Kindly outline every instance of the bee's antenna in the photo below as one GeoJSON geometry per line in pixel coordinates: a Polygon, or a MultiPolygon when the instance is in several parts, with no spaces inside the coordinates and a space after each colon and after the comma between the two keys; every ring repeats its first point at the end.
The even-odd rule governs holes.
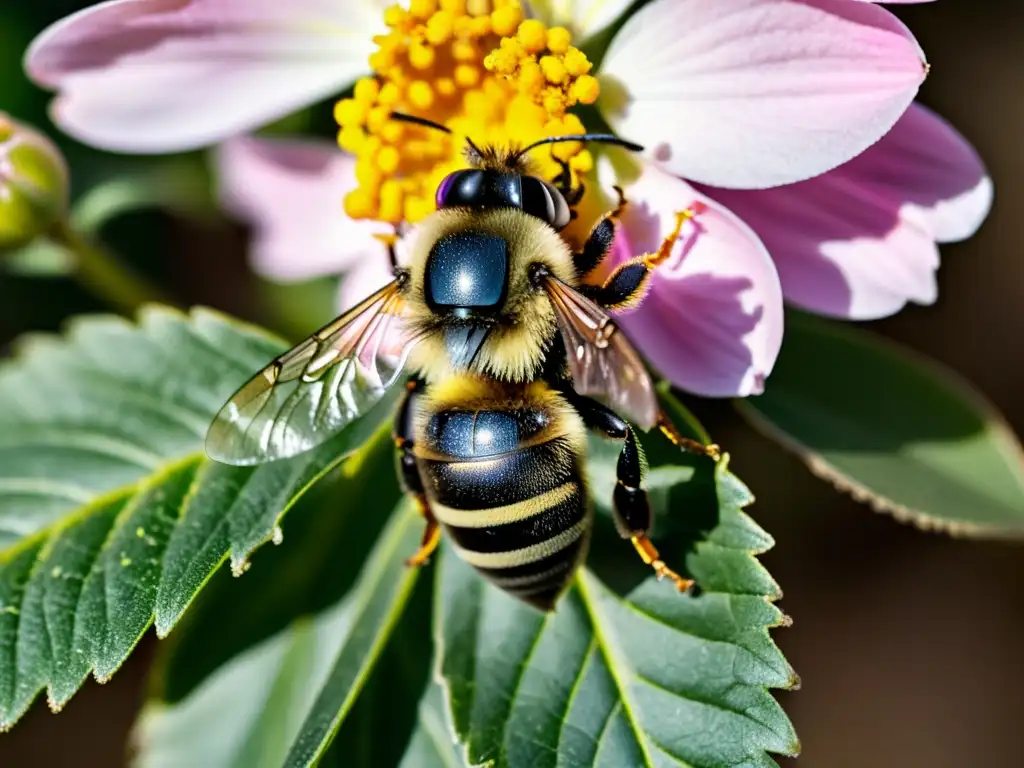
{"type": "Polygon", "coordinates": [[[542,145],[565,142],[596,142],[617,145],[634,152],[643,152],[644,146],[619,138],[613,134],[601,133],[581,134],[548,137],[534,142],[521,149],[516,153],[515,158],[520,157],[534,148],[542,145]]]}
{"type": "MultiPolygon", "coordinates": [[[[409,123],[433,129],[450,135],[453,133],[451,129],[441,124],[426,118],[395,111],[390,113],[390,118],[397,121],[409,123]]],[[[477,161],[485,156],[483,150],[474,142],[469,137],[465,137],[468,148],[467,153],[472,161],[477,161]]]]}
{"type": "Polygon", "coordinates": [[[472,166],[484,162],[485,153],[472,139],[467,136],[465,140],[466,140],[467,147],[463,153],[472,166]]]}
{"type": "Polygon", "coordinates": [[[441,124],[426,118],[394,111],[390,113],[390,118],[397,121],[410,123],[434,129],[448,134],[452,133],[451,129],[441,124]]]}

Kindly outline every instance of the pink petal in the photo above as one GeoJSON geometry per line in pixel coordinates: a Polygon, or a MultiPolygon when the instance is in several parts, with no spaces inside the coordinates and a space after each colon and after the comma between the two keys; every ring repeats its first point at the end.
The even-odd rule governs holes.
{"type": "Polygon", "coordinates": [[[27,72],[39,85],[60,91],[51,111],[56,124],[78,139],[101,148],[133,152],[168,152],[203,146],[267,122],[341,90],[368,68],[367,57],[372,49],[371,36],[381,21],[380,0],[111,0],[80,11],[48,27],[31,45],[24,60],[27,72]]]}
{"type": "Polygon", "coordinates": [[[889,12],[872,4],[833,0],[657,0],[641,8],[618,32],[603,63],[602,110],[620,135],[643,144],[666,169],[689,179],[724,187],[761,188],[798,181],[824,172],[856,156],[885,134],[909,105],[926,73],[922,52],[907,29],[889,12]]]}
{"type": "MultiPolygon", "coordinates": [[[[337,303],[339,313],[344,313],[396,278],[387,259],[373,258],[362,256],[351,263],[343,276],[339,287],[337,303]]],[[[403,353],[409,346],[411,338],[404,323],[400,317],[393,316],[386,321],[388,325],[380,327],[380,354],[393,360],[402,357],[403,353]]],[[[399,263],[405,263],[411,237],[407,235],[398,244],[396,249],[399,263]]]]}
{"type": "Polygon", "coordinates": [[[902,197],[907,206],[919,211],[927,221],[936,240],[941,243],[963,240],[973,235],[987,217],[993,201],[993,185],[982,160],[970,143],[940,116],[920,105],[914,105],[883,142],[880,149],[867,153],[861,173],[867,176],[886,174],[884,183],[876,177],[875,182],[889,187],[891,193],[902,197]]]}
{"type": "Polygon", "coordinates": [[[387,259],[371,258],[363,256],[351,263],[341,281],[339,288],[337,305],[340,312],[344,312],[355,306],[361,301],[393,280],[394,276],[387,259]]]}
{"type": "Polygon", "coordinates": [[[311,140],[266,140],[239,136],[224,143],[217,150],[221,202],[227,209],[254,227],[252,251],[253,267],[259,273],[275,280],[299,280],[341,272],[353,264],[367,261],[388,265],[385,246],[372,235],[391,232],[390,226],[378,222],[354,221],[346,216],[342,208],[344,195],[355,187],[354,160],[331,143],[311,140]]]}
{"type": "Polygon", "coordinates": [[[940,263],[935,242],[966,238],[979,227],[992,203],[992,185],[976,152],[955,130],[928,109],[915,105],[879,143],[847,164],[815,179],[769,190],[747,191],[704,188],[727,205],[757,231],[775,259],[787,300],[822,314],[854,319],[872,319],[893,314],[910,301],[927,305],[936,299],[935,271],[940,263]]]}
{"type": "Polygon", "coordinates": [[[613,251],[618,263],[641,253],[655,251],[674,224],[674,212],[702,203],[704,207],[684,228],[677,251],[654,274],[648,296],[636,310],[621,317],[622,324],[632,340],[655,367],[673,383],[695,393],[712,396],[744,396],[760,392],[779,352],[783,329],[783,305],[780,285],[770,256],[755,234],[727,209],[671,175],[648,164],[639,179],[625,190],[630,203],[624,217],[624,226],[613,251]]]}

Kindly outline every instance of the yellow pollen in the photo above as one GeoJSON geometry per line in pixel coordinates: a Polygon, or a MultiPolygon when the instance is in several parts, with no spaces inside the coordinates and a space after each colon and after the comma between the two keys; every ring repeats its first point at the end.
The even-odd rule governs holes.
{"type": "Polygon", "coordinates": [[[354,89],[354,96],[357,101],[367,104],[372,104],[380,92],[380,85],[375,79],[365,78],[357,83],[354,89]]]}
{"type": "Polygon", "coordinates": [[[414,17],[420,20],[427,20],[438,10],[436,0],[410,0],[410,4],[409,13],[414,17]]]}
{"type": "Polygon", "coordinates": [[[409,54],[410,63],[415,69],[422,70],[428,69],[433,65],[435,58],[435,52],[433,47],[422,43],[415,43],[410,47],[409,54]]]}
{"type": "Polygon", "coordinates": [[[552,55],[542,56],[539,62],[542,71],[547,81],[552,84],[556,85],[563,84],[567,79],[569,75],[564,64],[558,57],[552,55]]]}
{"type": "Polygon", "coordinates": [[[563,55],[568,52],[571,44],[571,35],[567,29],[563,27],[552,27],[547,32],[547,48],[553,54],[563,55]]]}
{"type": "Polygon", "coordinates": [[[528,53],[536,54],[544,50],[547,44],[547,30],[544,24],[537,20],[531,19],[522,22],[519,26],[517,36],[518,41],[528,53]]]}
{"type": "MultiPolygon", "coordinates": [[[[339,146],[356,157],[356,188],[343,199],[349,217],[397,223],[418,221],[435,210],[434,193],[446,175],[467,165],[462,153],[468,137],[483,145],[522,146],[543,137],[585,132],[581,120],[569,111],[577,104],[592,104],[600,94],[598,80],[589,74],[592,65],[581,51],[573,47],[569,30],[526,18],[522,0],[406,0],[383,11],[387,32],[373,37],[376,49],[368,58],[375,75],[357,81],[351,96],[335,104],[339,146]],[[447,125],[452,135],[389,119],[394,109],[447,125]]],[[[553,180],[567,163],[575,184],[595,167],[592,155],[577,142],[546,146],[531,152],[532,172],[553,180]]]]}
{"type": "Polygon", "coordinates": [[[409,85],[407,95],[410,103],[420,112],[425,112],[433,105],[434,99],[434,94],[430,84],[422,80],[417,80],[409,85]]]}
{"type": "Polygon", "coordinates": [[[504,6],[506,7],[496,9],[490,16],[491,29],[496,34],[502,36],[507,36],[513,34],[522,19],[522,14],[521,9],[515,6],[504,6]]]}
{"type": "Polygon", "coordinates": [[[589,75],[583,75],[575,80],[572,87],[572,95],[579,103],[588,104],[593,104],[598,98],[600,87],[597,78],[589,75]]]}

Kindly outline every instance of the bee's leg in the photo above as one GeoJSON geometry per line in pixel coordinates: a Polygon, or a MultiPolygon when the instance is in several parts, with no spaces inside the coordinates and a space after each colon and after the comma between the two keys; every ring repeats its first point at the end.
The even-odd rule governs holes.
{"type": "Polygon", "coordinates": [[[395,445],[398,450],[397,467],[400,482],[404,491],[412,496],[418,509],[425,519],[426,525],[419,549],[405,563],[410,566],[417,567],[426,563],[435,551],[440,539],[440,528],[430,509],[413,451],[413,432],[412,404],[417,392],[423,389],[424,383],[417,379],[410,379],[393,423],[392,435],[395,445]]]}
{"type": "Polygon", "coordinates": [[[660,432],[679,448],[688,452],[707,456],[716,461],[721,460],[721,448],[716,444],[707,444],[682,436],[667,415],[662,411],[659,416],[657,425],[660,432]]]}
{"type": "Polygon", "coordinates": [[[618,310],[630,308],[641,302],[645,294],[649,278],[655,268],[667,260],[680,236],[684,224],[705,210],[705,204],[698,202],[684,210],[676,213],[676,223],[671,233],[664,239],[656,252],[634,258],[622,264],[610,275],[601,287],[584,287],[581,292],[606,309],[618,310]]]}
{"type": "MultiPolygon", "coordinates": [[[[556,187],[562,194],[570,208],[574,208],[581,200],[585,192],[585,186],[581,183],[577,186],[573,188],[572,181],[572,173],[569,165],[566,161],[556,158],[556,161],[561,168],[560,174],[555,178],[554,183],[556,187]]],[[[575,218],[575,211],[571,211],[572,218],[575,218]]]]}
{"type": "Polygon", "coordinates": [[[616,485],[613,495],[613,519],[621,538],[629,539],[645,564],[650,565],[658,577],[670,579],[681,592],[687,590],[694,582],[681,576],[666,565],[648,536],[653,521],[647,495],[642,486],[644,464],[642,450],[630,425],[613,411],[595,400],[575,393],[565,393],[587,426],[608,437],[623,440],[623,445],[617,462],[616,485]]]}
{"type": "Polygon", "coordinates": [[[577,275],[581,278],[593,271],[606,257],[611,249],[618,226],[620,217],[627,204],[622,188],[615,187],[619,200],[615,209],[608,213],[595,225],[581,251],[573,255],[574,265],[577,275]]]}
{"type": "Polygon", "coordinates": [[[420,512],[426,519],[426,524],[419,548],[413,555],[406,559],[405,564],[410,567],[419,567],[426,564],[435,552],[440,540],[440,528],[423,496],[417,495],[414,497],[420,512]]]}
{"type": "Polygon", "coordinates": [[[627,426],[627,431],[617,465],[616,487],[613,493],[613,514],[616,527],[621,537],[629,539],[644,563],[651,566],[659,579],[667,578],[673,582],[679,591],[687,591],[694,582],[681,576],[666,565],[648,535],[652,522],[652,516],[646,492],[642,487],[643,462],[641,449],[632,430],[627,426]]]}

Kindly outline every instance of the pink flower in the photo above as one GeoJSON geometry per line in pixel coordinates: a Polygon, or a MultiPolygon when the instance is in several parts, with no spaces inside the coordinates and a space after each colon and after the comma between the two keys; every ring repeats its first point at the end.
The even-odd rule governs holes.
{"type": "Polygon", "coordinates": [[[381,26],[381,12],[386,3],[369,0],[109,0],[80,11],[50,26],[32,42],[25,56],[25,70],[39,85],[60,91],[50,110],[55,123],[75,138],[101,148],[130,152],[172,152],[204,146],[259,126],[340,91],[366,70],[366,60],[373,48],[371,37],[381,26]]]}
{"type": "Polygon", "coordinates": [[[217,153],[220,198],[225,208],[240,218],[254,224],[251,251],[254,269],[268,278],[280,281],[298,281],[345,272],[350,276],[342,282],[338,305],[343,308],[351,306],[392,279],[384,245],[373,235],[393,233],[389,225],[366,221],[353,221],[342,213],[341,198],[355,186],[354,160],[329,143],[312,140],[265,140],[238,136],[223,143],[217,153]]]}
{"type": "Polygon", "coordinates": [[[937,297],[935,274],[940,262],[937,244],[967,239],[980,227],[992,204],[993,186],[976,151],[947,123],[925,107],[915,104],[877,144],[841,167],[811,180],[772,189],[752,191],[702,187],[703,191],[731,209],[753,227],[773,255],[787,301],[811,311],[840,318],[866,320],[892,315],[909,302],[931,304],[937,297]]]}
{"type": "MultiPolygon", "coordinates": [[[[779,351],[783,327],[782,299],[825,314],[857,319],[890,315],[908,302],[933,301],[937,243],[967,237],[981,224],[991,202],[991,184],[971,147],[938,117],[918,106],[906,111],[927,71],[912,35],[889,12],[865,0],[655,0],[634,13],[615,35],[599,70],[602,115],[621,135],[649,147],[638,166],[618,172],[632,204],[614,254],[617,260],[655,246],[673,222],[672,213],[699,201],[705,204],[653,281],[649,298],[622,322],[655,367],[679,386],[712,397],[759,393],[779,351]]],[[[36,80],[60,91],[53,116],[66,131],[100,146],[130,151],[170,151],[228,139],[218,153],[223,198],[230,209],[255,224],[254,263],[264,273],[283,280],[344,271],[343,304],[389,279],[383,249],[371,236],[377,229],[342,218],[340,199],[353,184],[354,162],[327,144],[228,138],[339,90],[363,73],[383,1],[295,0],[116,0],[80,12],[43,33],[30,50],[26,66],[36,80]]],[[[578,0],[545,4],[550,22],[568,26],[579,39],[603,30],[632,4],[627,0],[578,0]]]]}

